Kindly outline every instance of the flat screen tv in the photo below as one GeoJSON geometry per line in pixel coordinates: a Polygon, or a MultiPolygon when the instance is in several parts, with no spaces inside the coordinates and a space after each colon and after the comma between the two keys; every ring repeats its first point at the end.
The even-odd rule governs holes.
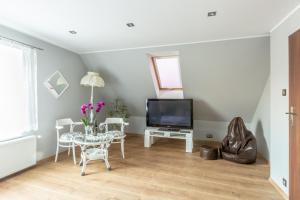
{"type": "Polygon", "coordinates": [[[193,99],[148,99],[146,107],[146,123],[148,127],[161,127],[180,128],[193,129],[193,99]]]}

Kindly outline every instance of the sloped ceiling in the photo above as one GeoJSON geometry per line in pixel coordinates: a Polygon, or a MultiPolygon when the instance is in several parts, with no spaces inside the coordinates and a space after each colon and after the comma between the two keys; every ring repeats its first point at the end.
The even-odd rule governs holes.
{"type": "Polygon", "coordinates": [[[0,24],[1,24],[79,53],[117,49],[173,44],[241,37],[266,34],[300,3],[300,0],[39,0],[2,0],[0,8],[0,24]],[[217,17],[207,17],[208,11],[217,11],[217,17]],[[133,29],[126,26],[127,22],[132,22],[136,25],[133,29]],[[68,30],[73,30],[77,31],[77,35],[70,34],[68,30]]]}
{"type": "Polygon", "coordinates": [[[252,118],[268,77],[270,65],[269,60],[269,37],[261,37],[257,38],[223,41],[216,42],[154,48],[86,54],[81,56],[84,62],[90,70],[99,72],[106,82],[106,86],[97,90],[98,98],[102,97],[108,100],[115,98],[121,98],[128,105],[131,116],[145,116],[145,102],[147,98],[155,97],[155,91],[149,67],[149,61],[146,54],[160,52],[179,51],[182,77],[185,98],[194,98],[194,119],[218,121],[229,121],[235,116],[242,116],[247,122],[251,122],[252,118]]]}

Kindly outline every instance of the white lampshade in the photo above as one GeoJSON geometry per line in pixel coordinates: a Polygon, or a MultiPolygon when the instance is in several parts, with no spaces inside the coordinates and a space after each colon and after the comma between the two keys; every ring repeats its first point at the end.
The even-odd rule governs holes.
{"type": "Polygon", "coordinates": [[[99,73],[93,72],[88,72],[81,80],[80,84],[84,86],[102,87],[106,86],[105,85],[105,84],[104,80],[100,77],[99,73]]]}

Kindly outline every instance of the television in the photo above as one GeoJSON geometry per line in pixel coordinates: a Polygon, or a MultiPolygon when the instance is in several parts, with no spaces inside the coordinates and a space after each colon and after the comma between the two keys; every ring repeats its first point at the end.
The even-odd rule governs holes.
{"type": "Polygon", "coordinates": [[[193,129],[193,99],[148,99],[146,105],[146,123],[148,127],[159,127],[176,128],[180,128],[193,129]]]}

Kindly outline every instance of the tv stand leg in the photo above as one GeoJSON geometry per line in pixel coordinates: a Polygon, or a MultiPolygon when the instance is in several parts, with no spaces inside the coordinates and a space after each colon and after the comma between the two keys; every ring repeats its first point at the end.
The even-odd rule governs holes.
{"type": "Polygon", "coordinates": [[[192,153],[193,149],[193,139],[192,134],[187,134],[186,137],[186,152],[192,153]]]}
{"type": "Polygon", "coordinates": [[[156,137],[150,136],[150,143],[151,145],[155,143],[157,139],[156,137]]]}
{"type": "Polygon", "coordinates": [[[154,138],[150,136],[150,132],[147,130],[145,130],[144,141],[144,147],[150,148],[152,144],[152,140],[154,140],[151,138],[154,138]]]}

